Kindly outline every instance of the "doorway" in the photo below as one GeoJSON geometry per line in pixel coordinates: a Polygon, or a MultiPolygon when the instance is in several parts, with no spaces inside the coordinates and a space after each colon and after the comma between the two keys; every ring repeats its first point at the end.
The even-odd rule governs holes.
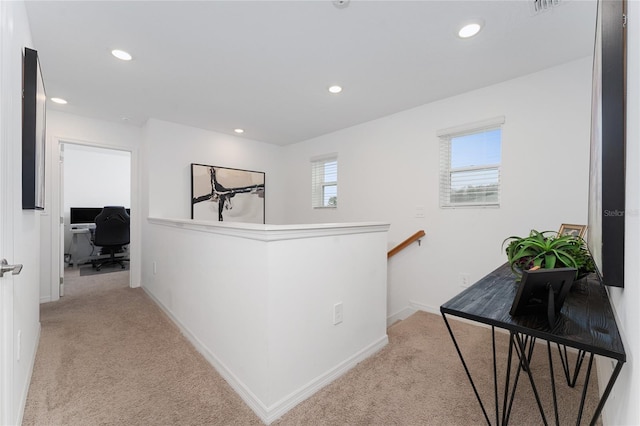
{"type": "MultiPolygon", "coordinates": [[[[98,215],[104,206],[122,206],[131,212],[131,152],[122,150],[64,142],[60,145],[61,155],[61,173],[63,252],[64,275],[59,296],[64,296],[64,283],[72,278],[111,272],[117,269],[106,267],[101,269],[92,267],[90,261],[100,254],[100,247],[94,245],[93,237],[95,228],[94,218],[98,215]]],[[[128,262],[124,262],[123,265],[128,267],[128,262]]]]}
{"type": "Polygon", "coordinates": [[[48,266],[44,265],[45,269],[50,268],[50,281],[41,283],[41,302],[56,301],[64,292],[64,273],[70,249],[70,204],[84,204],[76,207],[103,207],[107,205],[122,205],[130,209],[129,277],[129,287],[140,287],[140,227],[138,207],[139,198],[138,167],[138,148],[134,146],[89,142],[54,136],[51,168],[52,182],[50,194],[52,207],[51,223],[50,234],[49,254],[51,261],[48,266]],[[66,179],[76,181],[75,189],[65,191],[65,175],[73,176],[66,179]]]}

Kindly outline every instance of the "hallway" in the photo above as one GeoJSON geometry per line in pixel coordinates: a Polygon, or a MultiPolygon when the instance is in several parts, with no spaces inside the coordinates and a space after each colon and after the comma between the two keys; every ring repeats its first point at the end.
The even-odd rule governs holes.
{"type": "Polygon", "coordinates": [[[67,269],[65,276],[65,295],[60,301],[41,305],[41,337],[23,421],[23,425],[172,424],[217,424],[230,422],[244,425],[261,424],[258,419],[237,395],[181,334],[173,324],[142,290],[128,288],[129,271],[121,271],[89,276],[79,276],[77,269],[67,269]]]}
{"type": "MultiPolygon", "coordinates": [[[[262,425],[261,421],[227,383],[182,335],[177,328],[142,290],[128,288],[128,270],[80,277],[76,269],[65,275],[67,294],[61,301],[41,305],[42,332],[24,416],[23,425],[249,425],[262,425]]],[[[482,415],[440,315],[418,312],[388,328],[390,344],[287,413],[273,424],[279,425],[466,425],[479,422],[482,415]]],[[[492,390],[491,356],[486,344],[490,337],[490,329],[455,321],[451,325],[459,339],[463,353],[475,353],[469,363],[479,389],[492,390]]],[[[540,420],[530,386],[525,381],[519,386],[511,418],[512,424],[538,424],[540,420]]],[[[575,417],[582,387],[581,379],[573,390],[563,386],[559,398],[561,424],[567,424],[575,417]]],[[[596,378],[590,382],[585,412],[592,413],[597,402],[596,378]]],[[[546,368],[546,345],[538,345],[531,369],[546,368]]],[[[508,335],[497,333],[497,350],[504,355],[508,352],[508,335]]],[[[548,390],[549,379],[542,375],[538,384],[548,390]]],[[[556,369],[556,383],[563,383],[562,370],[556,369]]],[[[551,410],[548,392],[543,401],[547,410],[551,410]]],[[[502,371],[506,356],[499,356],[502,371]]]]}

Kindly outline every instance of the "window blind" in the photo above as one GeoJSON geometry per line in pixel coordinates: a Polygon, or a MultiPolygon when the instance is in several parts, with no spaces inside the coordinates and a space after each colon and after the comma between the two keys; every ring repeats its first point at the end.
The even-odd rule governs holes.
{"type": "Polygon", "coordinates": [[[478,127],[462,126],[437,133],[440,138],[440,207],[485,206],[499,206],[501,176],[500,172],[501,160],[502,124],[505,118],[501,118],[475,123],[478,127]]]}
{"type": "Polygon", "coordinates": [[[312,167],[312,207],[317,208],[337,208],[338,186],[338,165],[337,156],[330,156],[317,159],[312,159],[311,163],[312,167]]]}

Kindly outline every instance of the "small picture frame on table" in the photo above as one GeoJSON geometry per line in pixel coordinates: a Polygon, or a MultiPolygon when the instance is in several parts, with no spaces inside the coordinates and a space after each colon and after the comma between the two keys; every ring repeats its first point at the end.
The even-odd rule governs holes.
{"type": "Polygon", "coordinates": [[[555,327],[556,317],[560,311],[576,275],[577,270],[574,268],[556,268],[552,269],[524,270],[517,292],[510,310],[510,315],[515,316],[537,314],[542,314],[546,313],[548,323],[550,328],[555,327]]]}
{"type": "Polygon", "coordinates": [[[585,234],[587,226],[586,225],[568,224],[562,224],[558,232],[558,236],[564,236],[569,235],[578,237],[583,238],[585,234]]]}

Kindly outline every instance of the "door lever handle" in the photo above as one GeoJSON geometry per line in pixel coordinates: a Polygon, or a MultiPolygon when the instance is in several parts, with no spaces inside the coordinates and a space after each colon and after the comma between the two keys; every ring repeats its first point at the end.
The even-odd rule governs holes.
{"type": "Polygon", "coordinates": [[[5,272],[12,272],[12,275],[17,275],[21,272],[23,265],[21,264],[9,265],[6,259],[2,259],[1,261],[0,259],[0,277],[3,277],[5,272]]]}

